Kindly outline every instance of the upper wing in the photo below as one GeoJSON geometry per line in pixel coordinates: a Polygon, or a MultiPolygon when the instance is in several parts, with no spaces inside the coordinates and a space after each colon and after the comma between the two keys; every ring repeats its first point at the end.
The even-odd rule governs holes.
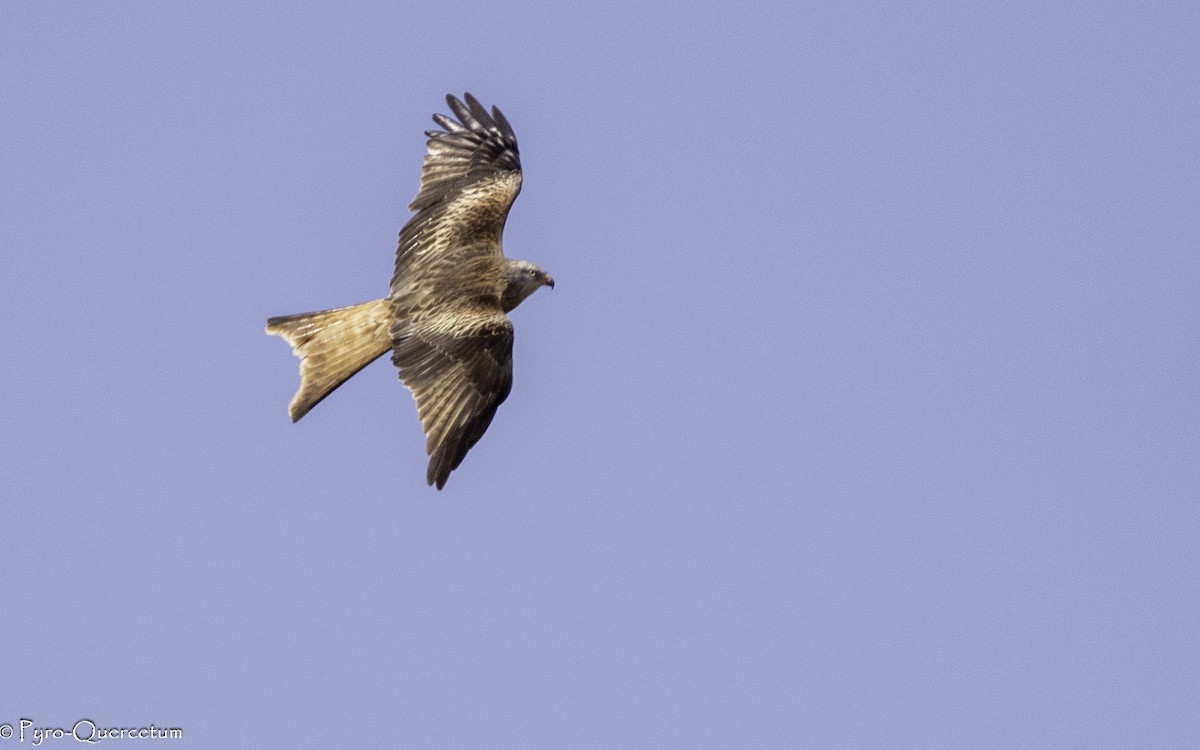
{"type": "Polygon", "coordinates": [[[488,428],[499,406],[508,397],[512,383],[513,327],[500,310],[476,308],[446,312],[426,317],[411,325],[394,327],[393,360],[405,385],[412,391],[427,440],[426,451],[430,458],[427,474],[428,483],[442,489],[451,473],[488,428]]]}
{"type": "Polygon", "coordinates": [[[464,103],[449,94],[446,101],[457,119],[437,113],[432,118],[444,130],[430,130],[419,190],[408,208],[417,212],[401,230],[391,290],[393,297],[443,280],[472,257],[484,254],[502,255],[500,240],[508,211],[519,193],[521,184],[521,170],[516,138],[511,126],[497,107],[490,113],[468,92],[464,103]]]}

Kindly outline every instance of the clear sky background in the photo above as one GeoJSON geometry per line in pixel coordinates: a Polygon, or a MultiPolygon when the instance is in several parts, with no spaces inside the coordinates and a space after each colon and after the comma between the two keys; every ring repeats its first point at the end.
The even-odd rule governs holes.
{"type": "Polygon", "coordinates": [[[1005,4],[461,3],[372,4],[5,3],[0,10],[0,575],[0,723],[182,726],[187,747],[1074,747],[1200,747],[1200,135],[1200,13],[1194,4],[1005,4]],[[540,262],[558,281],[516,310],[515,390],[488,433],[440,494],[426,486],[423,440],[410,398],[385,360],[362,372],[295,426],[286,418],[298,368],[285,343],[262,333],[266,317],[368,301],[386,292],[397,236],[416,188],[430,114],[465,90],[502,107],[519,136],[526,180],[505,232],[507,254],[540,262]]]}

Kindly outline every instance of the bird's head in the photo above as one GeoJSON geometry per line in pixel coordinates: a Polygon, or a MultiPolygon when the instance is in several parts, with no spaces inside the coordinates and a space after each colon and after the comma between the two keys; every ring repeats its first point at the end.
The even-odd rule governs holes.
{"type": "Polygon", "coordinates": [[[502,300],[502,305],[505,312],[509,312],[538,289],[543,286],[554,288],[555,283],[552,277],[537,265],[528,261],[518,260],[508,260],[508,268],[507,283],[502,300]]]}

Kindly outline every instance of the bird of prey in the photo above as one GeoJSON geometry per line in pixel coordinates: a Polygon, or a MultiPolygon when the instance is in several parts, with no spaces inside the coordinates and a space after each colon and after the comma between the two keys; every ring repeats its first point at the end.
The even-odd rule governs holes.
{"type": "Polygon", "coordinates": [[[269,318],[265,332],[285,338],[300,361],[300,385],[288,408],[295,422],[359,370],[389,351],[400,378],[413,395],[426,438],[427,482],[442,490],[448,478],[483,435],[512,386],[513,325],[506,315],[542,286],[554,287],[554,279],[536,264],[503,256],[501,239],[508,212],[520,190],[522,179],[517,142],[511,125],[497,107],[487,110],[468,92],[462,101],[449,94],[446,101],[454,117],[435,113],[433,120],[442,129],[425,131],[428,138],[419,189],[408,210],[416,212],[402,228],[388,297],[348,307],[269,318]]]}

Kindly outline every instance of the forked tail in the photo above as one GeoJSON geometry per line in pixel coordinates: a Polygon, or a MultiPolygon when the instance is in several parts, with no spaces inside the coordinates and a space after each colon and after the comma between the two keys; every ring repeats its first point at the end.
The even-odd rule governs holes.
{"type": "Polygon", "coordinates": [[[282,336],[292,347],[294,354],[301,359],[300,371],[301,381],[299,388],[289,405],[289,413],[294,423],[345,381],[390,349],[393,345],[389,334],[390,310],[386,299],[381,299],[344,308],[269,318],[266,327],[267,334],[282,336]]]}

